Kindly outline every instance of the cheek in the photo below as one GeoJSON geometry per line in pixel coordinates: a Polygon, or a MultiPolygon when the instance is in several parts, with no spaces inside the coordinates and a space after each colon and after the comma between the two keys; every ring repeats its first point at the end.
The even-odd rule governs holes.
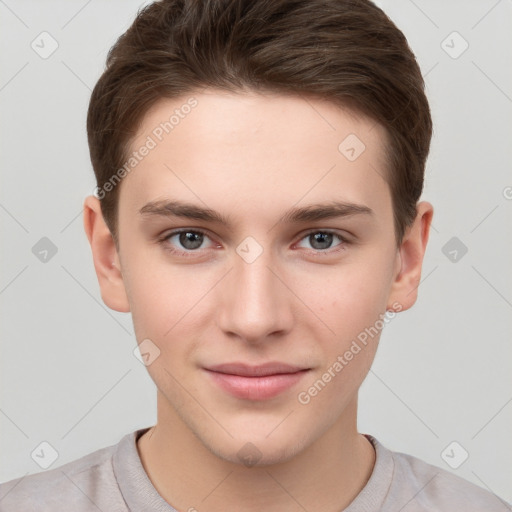
{"type": "MultiPolygon", "coordinates": [[[[156,356],[146,368],[155,385],[169,398],[179,410],[186,402],[186,396],[179,392],[181,387],[175,383],[184,381],[187,368],[184,362],[189,361],[191,352],[195,347],[194,334],[194,329],[190,323],[194,318],[194,306],[200,296],[197,289],[185,282],[178,272],[167,271],[158,273],[147,265],[143,271],[130,272],[129,297],[135,334],[138,343],[149,343],[142,340],[150,340],[149,346],[156,356]]],[[[141,266],[132,261],[136,265],[132,268],[141,269],[141,266]]]]}
{"type": "Polygon", "coordinates": [[[151,338],[163,345],[170,341],[191,321],[194,305],[201,296],[200,292],[189,279],[185,284],[182,277],[168,272],[161,276],[153,276],[149,273],[134,279],[130,283],[129,297],[134,325],[137,338],[151,338]]]}
{"type": "Polygon", "coordinates": [[[151,272],[144,271],[140,271],[140,266],[134,265],[135,272],[130,272],[128,287],[129,289],[128,293],[134,326],[136,331],[137,339],[144,338],[160,338],[172,326],[173,318],[168,314],[176,310],[175,306],[176,296],[169,292],[165,279],[156,279],[151,276],[151,272]]]}
{"type": "Polygon", "coordinates": [[[316,335],[315,340],[322,353],[322,363],[320,368],[305,385],[297,398],[300,404],[322,412],[327,423],[334,420],[353,398],[367,374],[375,357],[381,333],[387,322],[383,320],[386,307],[386,286],[377,270],[374,266],[375,272],[357,271],[354,267],[348,272],[339,274],[336,279],[331,280],[328,288],[314,297],[320,317],[334,334],[325,329],[325,336],[316,335]]]}
{"type": "Polygon", "coordinates": [[[309,296],[312,302],[312,308],[319,312],[319,316],[334,332],[336,337],[342,345],[354,338],[363,330],[372,326],[385,311],[390,290],[391,278],[390,265],[378,259],[368,260],[358,265],[349,265],[337,269],[325,280],[328,284],[312,295],[311,291],[312,287],[309,288],[309,296]]]}
{"type": "MultiPolygon", "coordinates": [[[[165,369],[176,376],[185,370],[183,361],[191,361],[199,339],[198,334],[209,324],[206,318],[208,311],[206,307],[209,297],[208,293],[213,287],[218,277],[207,270],[194,271],[193,266],[171,264],[165,259],[165,255],[154,250],[144,250],[132,252],[123,262],[127,269],[125,283],[130,304],[136,339],[139,343],[143,340],[148,339],[157,346],[161,357],[147,368],[154,379],[165,369]]],[[[163,378],[168,381],[169,377],[163,374],[163,378]]]]}
{"type": "Polygon", "coordinates": [[[121,248],[124,282],[137,335],[137,339],[148,337],[162,338],[167,331],[185,314],[186,306],[190,307],[192,301],[197,298],[197,282],[191,282],[190,278],[191,274],[190,267],[171,264],[165,252],[158,246],[144,239],[143,235],[131,232],[128,228],[123,231],[123,244],[121,248]]]}

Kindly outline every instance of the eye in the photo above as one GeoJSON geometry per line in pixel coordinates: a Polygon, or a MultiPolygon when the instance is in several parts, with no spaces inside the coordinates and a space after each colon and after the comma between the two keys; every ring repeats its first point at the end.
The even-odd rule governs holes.
{"type": "MultiPolygon", "coordinates": [[[[189,256],[198,255],[202,252],[201,249],[210,249],[218,246],[210,238],[206,232],[198,229],[181,229],[170,232],[164,235],[160,240],[165,249],[176,255],[183,256],[189,256]]],[[[319,253],[331,253],[345,248],[349,241],[339,234],[328,230],[316,230],[308,232],[300,241],[297,246],[315,251],[319,253]],[[339,242],[335,243],[337,238],[339,242]],[[333,251],[328,250],[333,248],[333,251]]]]}
{"type": "Polygon", "coordinates": [[[311,248],[316,251],[322,251],[347,244],[348,242],[345,238],[338,234],[330,231],[317,230],[315,231],[311,231],[304,236],[298,245],[302,247],[306,247],[302,244],[305,242],[310,244],[310,247],[305,248],[311,248]],[[340,240],[340,243],[336,244],[333,247],[333,242],[336,238],[340,240]]]}
{"type": "Polygon", "coordinates": [[[167,249],[178,254],[186,254],[190,252],[199,252],[196,250],[210,248],[214,246],[207,234],[200,230],[194,229],[182,229],[166,234],[161,240],[167,249]],[[209,247],[204,247],[203,243],[209,239],[210,243],[209,247]]]}

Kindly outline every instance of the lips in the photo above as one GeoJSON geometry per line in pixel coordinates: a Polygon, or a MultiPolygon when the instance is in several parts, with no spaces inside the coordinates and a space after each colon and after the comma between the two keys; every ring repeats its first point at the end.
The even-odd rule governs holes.
{"type": "Polygon", "coordinates": [[[210,378],[223,390],[238,398],[249,400],[265,400],[275,397],[294,386],[310,369],[279,362],[271,362],[255,366],[237,362],[211,366],[205,369],[210,378]]]}
{"type": "Polygon", "coordinates": [[[261,377],[270,375],[289,374],[308,369],[303,367],[294,366],[284,363],[274,362],[270,362],[261,365],[253,366],[242,363],[229,363],[208,367],[207,369],[215,372],[246,377],[261,377]]]}

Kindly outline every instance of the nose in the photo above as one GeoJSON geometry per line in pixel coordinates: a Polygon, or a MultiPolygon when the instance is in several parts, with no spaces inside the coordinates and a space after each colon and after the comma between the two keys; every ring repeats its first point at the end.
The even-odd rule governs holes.
{"type": "Polygon", "coordinates": [[[280,272],[279,267],[268,252],[264,251],[256,260],[249,263],[234,253],[233,267],[224,280],[218,290],[219,297],[217,315],[217,325],[228,335],[250,343],[259,343],[277,336],[282,336],[291,331],[293,323],[293,294],[280,272]]]}

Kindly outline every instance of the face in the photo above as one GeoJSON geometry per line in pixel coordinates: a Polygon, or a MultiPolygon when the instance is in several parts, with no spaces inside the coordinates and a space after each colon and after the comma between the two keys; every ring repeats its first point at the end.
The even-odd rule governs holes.
{"type": "Polygon", "coordinates": [[[385,176],[383,149],[385,133],[379,125],[326,102],[289,96],[229,93],[212,90],[172,100],[163,100],[148,112],[131,149],[153,146],[122,182],[119,199],[119,261],[138,343],[144,340],[153,360],[147,368],[159,391],[159,417],[178,418],[214,455],[237,463],[251,442],[261,464],[286,460],[308,448],[330,430],[354,425],[357,391],[371,366],[387,309],[400,309],[391,292],[400,263],[394,235],[392,202],[385,176]],[[161,126],[178,109],[177,117],[168,133],[161,126]]]}

